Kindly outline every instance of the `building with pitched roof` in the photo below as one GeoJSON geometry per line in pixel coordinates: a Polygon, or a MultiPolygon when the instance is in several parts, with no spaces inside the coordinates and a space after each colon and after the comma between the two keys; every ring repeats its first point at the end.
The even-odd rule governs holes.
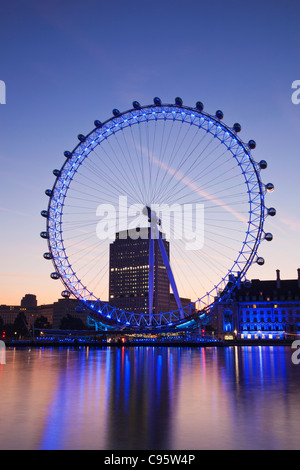
{"type": "Polygon", "coordinates": [[[237,287],[230,299],[216,303],[214,309],[214,326],[217,334],[220,338],[231,339],[235,338],[246,339],[292,339],[300,335],[300,269],[298,269],[298,276],[294,279],[281,279],[279,270],[277,270],[275,279],[271,280],[264,280],[254,279],[249,283],[244,283],[237,287]]]}

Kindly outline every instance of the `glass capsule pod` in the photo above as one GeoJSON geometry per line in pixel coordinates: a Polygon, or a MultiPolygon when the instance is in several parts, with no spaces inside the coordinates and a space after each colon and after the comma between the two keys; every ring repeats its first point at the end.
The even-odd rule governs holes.
{"type": "Polygon", "coordinates": [[[50,277],[55,280],[59,279],[60,277],[59,273],[55,272],[54,272],[50,274],[50,277]]]}
{"type": "Polygon", "coordinates": [[[259,163],[260,170],[261,169],[266,169],[267,167],[267,162],[265,160],[261,160],[259,163]]]}
{"type": "Polygon", "coordinates": [[[70,292],[66,290],[65,290],[61,292],[61,296],[64,298],[69,298],[70,296],[70,292]]]}
{"type": "Polygon", "coordinates": [[[50,238],[49,237],[48,232],[46,231],[42,231],[40,234],[41,238],[46,239],[50,238]]]}
{"type": "Polygon", "coordinates": [[[273,239],[273,235],[270,233],[265,233],[265,238],[264,236],[265,240],[270,241],[274,240],[273,239]]]}
{"type": "Polygon", "coordinates": [[[196,109],[201,112],[203,111],[204,107],[203,103],[199,101],[197,101],[196,104],[196,109]]]}
{"type": "Polygon", "coordinates": [[[138,101],[134,101],[133,104],[133,108],[136,109],[141,109],[141,106],[139,102],[138,101]]]}
{"type": "Polygon", "coordinates": [[[276,209],[274,208],[269,208],[268,211],[268,215],[273,216],[277,215],[276,214],[276,209]]]}
{"type": "Polygon", "coordinates": [[[241,131],[241,125],[239,123],[235,123],[233,126],[233,130],[237,133],[241,131]]]}
{"type": "Polygon", "coordinates": [[[265,186],[267,191],[270,192],[274,191],[274,187],[273,183],[267,183],[265,186]]]}
{"type": "Polygon", "coordinates": [[[175,104],[180,107],[181,105],[182,107],[183,102],[181,98],[180,97],[176,97],[175,100],[175,104]]]}

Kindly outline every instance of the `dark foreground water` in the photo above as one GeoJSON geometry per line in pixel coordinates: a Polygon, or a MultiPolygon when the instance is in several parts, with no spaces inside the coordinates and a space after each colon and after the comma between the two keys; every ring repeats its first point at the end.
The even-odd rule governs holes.
{"type": "Polygon", "coordinates": [[[156,450],[235,449],[300,449],[300,365],[293,364],[291,358],[293,351],[290,347],[268,347],[189,348],[171,347],[109,347],[97,350],[88,348],[78,349],[13,349],[6,351],[6,364],[0,366],[0,449],[130,449],[156,450]]]}

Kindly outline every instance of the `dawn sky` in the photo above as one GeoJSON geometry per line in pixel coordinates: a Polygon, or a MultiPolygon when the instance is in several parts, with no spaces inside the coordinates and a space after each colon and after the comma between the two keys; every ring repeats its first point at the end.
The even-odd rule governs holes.
{"type": "Polygon", "coordinates": [[[300,5],[298,1],[258,0],[243,2],[238,1],[164,0],[147,2],[143,0],[105,2],[93,0],[51,0],[44,2],[37,0],[1,0],[0,5],[0,79],[6,83],[6,104],[0,104],[0,161],[1,165],[0,204],[1,237],[0,304],[18,304],[26,293],[36,294],[39,304],[57,301],[63,288],[62,283],[50,279],[51,266],[42,257],[47,248],[39,234],[45,227],[45,220],[40,215],[40,211],[47,208],[48,200],[44,192],[54,184],[53,168],[60,168],[64,161],[63,151],[73,149],[77,144],[77,134],[91,132],[95,118],[104,121],[112,116],[112,109],[128,110],[136,99],[142,104],[151,104],[154,96],[159,96],[164,103],[173,103],[176,96],[181,96],[185,105],[192,106],[199,100],[203,102],[208,113],[214,114],[217,109],[224,111],[224,122],[229,126],[238,121],[242,127],[240,136],[243,141],[254,139],[258,145],[253,153],[256,161],[267,160],[269,166],[262,175],[264,183],[273,182],[276,191],[266,197],[266,205],[277,209],[277,216],[266,220],[265,229],[273,233],[274,241],[261,243],[259,254],[265,258],[265,265],[251,267],[247,278],[274,279],[276,269],[280,269],[282,278],[295,278],[300,264],[299,236],[300,230],[299,187],[300,165],[300,106],[292,102],[292,82],[300,79],[299,55],[300,35],[299,23],[300,5]]]}

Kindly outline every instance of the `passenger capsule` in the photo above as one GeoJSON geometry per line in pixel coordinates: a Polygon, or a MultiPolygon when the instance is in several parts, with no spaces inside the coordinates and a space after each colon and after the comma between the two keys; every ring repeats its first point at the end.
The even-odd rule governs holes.
{"type": "Polygon", "coordinates": [[[86,139],[86,138],[83,134],[79,134],[77,137],[80,142],[84,142],[86,139]]]}
{"type": "Polygon", "coordinates": [[[258,265],[262,265],[266,262],[265,261],[263,257],[258,257],[256,262],[257,262],[258,265]]]}
{"type": "Polygon", "coordinates": [[[50,274],[50,277],[55,280],[59,279],[60,278],[60,274],[56,272],[54,272],[50,274]]]}
{"type": "Polygon", "coordinates": [[[141,106],[139,102],[138,101],[134,101],[132,104],[134,109],[141,109],[141,106]]]}
{"type": "Polygon", "coordinates": [[[259,163],[260,170],[261,169],[266,169],[267,167],[267,162],[265,160],[261,160],[259,163]]]}
{"type": "Polygon", "coordinates": [[[61,292],[61,296],[64,298],[69,298],[70,296],[70,292],[66,290],[65,290],[61,292]]]}
{"type": "Polygon", "coordinates": [[[199,101],[197,101],[196,104],[196,109],[201,112],[203,111],[204,107],[203,103],[199,101]]]}
{"type": "Polygon", "coordinates": [[[53,175],[57,177],[59,177],[61,175],[61,171],[57,169],[54,169],[53,171],[53,175]]]}
{"type": "Polygon", "coordinates": [[[265,235],[264,239],[268,241],[272,241],[273,240],[273,236],[272,233],[265,233],[265,235]]]}
{"type": "Polygon", "coordinates": [[[162,104],[161,99],[159,97],[155,97],[153,100],[154,104],[157,106],[161,106],[162,104]]]}
{"type": "Polygon", "coordinates": [[[121,114],[119,110],[117,109],[113,109],[113,115],[116,117],[120,116],[121,114]]]}
{"type": "Polygon", "coordinates": [[[267,215],[274,216],[276,215],[276,209],[274,208],[269,208],[267,212],[269,214],[267,215]]]}
{"type": "Polygon", "coordinates": [[[70,158],[71,156],[71,152],[70,151],[66,151],[65,150],[64,155],[66,158],[70,158]]]}
{"type": "Polygon", "coordinates": [[[182,106],[183,102],[181,98],[180,97],[176,97],[175,100],[175,104],[180,107],[182,106]]]}
{"type": "Polygon", "coordinates": [[[98,120],[95,120],[94,123],[95,127],[100,128],[103,126],[102,122],[98,120]]]}
{"type": "Polygon", "coordinates": [[[46,239],[50,238],[49,237],[48,232],[46,231],[42,231],[40,234],[41,238],[46,239]]]}
{"type": "Polygon", "coordinates": [[[220,120],[223,119],[223,112],[221,110],[217,110],[216,113],[217,120],[218,119],[220,120]]]}
{"type": "Polygon", "coordinates": [[[47,218],[48,216],[48,211],[46,210],[42,210],[41,213],[42,217],[43,217],[47,218]]]}
{"type": "Polygon", "coordinates": [[[249,140],[248,145],[249,148],[251,149],[255,149],[256,147],[256,142],[253,140],[249,140]]]}
{"type": "Polygon", "coordinates": [[[233,130],[237,133],[241,131],[241,125],[239,123],[235,123],[233,126],[233,130]]]}
{"type": "Polygon", "coordinates": [[[271,183],[269,183],[265,185],[267,191],[270,192],[274,191],[274,185],[271,183]]]}
{"type": "Polygon", "coordinates": [[[45,252],[43,255],[44,259],[50,260],[54,258],[53,257],[51,253],[49,252],[45,252]]]}
{"type": "Polygon", "coordinates": [[[45,193],[48,197],[51,197],[52,195],[52,190],[51,189],[47,189],[46,188],[45,193]]]}

